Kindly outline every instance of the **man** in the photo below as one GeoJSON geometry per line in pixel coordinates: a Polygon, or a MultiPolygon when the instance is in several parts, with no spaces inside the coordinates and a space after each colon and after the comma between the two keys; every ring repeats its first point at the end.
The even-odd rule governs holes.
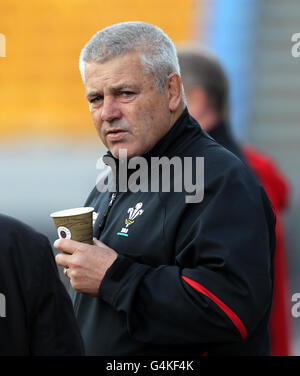
{"type": "Polygon", "coordinates": [[[233,138],[229,124],[229,85],[227,77],[219,61],[211,54],[206,50],[197,48],[197,46],[182,46],[178,48],[178,56],[188,109],[191,115],[201,124],[201,128],[211,135],[216,141],[236,155],[242,160],[245,161],[244,155],[238,144],[233,138]]]}
{"type": "Polygon", "coordinates": [[[56,355],[84,355],[82,338],[75,318],[71,300],[59,277],[51,247],[46,237],[38,233],[26,225],[8,216],[0,215],[0,345],[0,356],[7,355],[11,356],[56,355]]]}
{"type": "MultiPolygon", "coordinates": [[[[116,192],[99,192],[95,187],[85,205],[93,206],[98,214],[94,227],[95,245],[88,245],[65,239],[58,239],[53,245],[66,253],[56,255],[56,262],[64,267],[74,290],[73,296],[75,311],[83,334],[87,355],[190,355],[269,354],[269,344],[267,327],[272,295],[272,262],[274,246],[274,216],[264,190],[238,159],[205,134],[186,109],[175,46],[166,34],[153,25],[140,22],[130,22],[113,25],[100,31],[87,43],[81,53],[80,67],[93,120],[101,140],[109,150],[105,160],[111,167],[114,160],[116,168],[112,168],[116,181],[116,192]],[[204,198],[193,202],[187,202],[187,189],[179,190],[174,186],[178,181],[178,169],[171,175],[169,193],[162,189],[121,191],[119,173],[124,164],[124,149],[130,162],[141,156],[149,163],[163,157],[169,161],[176,157],[185,162],[190,158],[195,162],[191,170],[184,171],[183,177],[190,172],[194,179],[198,179],[197,158],[204,157],[204,198]]],[[[128,184],[138,171],[137,166],[127,170],[128,184]]],[[[148,170],[144,180],[150,176],[149,187],[153,181],[148,170]]],[[[163,170],[159,177],[166,177],[163,170]]]]}
{"type": "Polygon", "coordinates": [[[183,46],[177,50],[188,108],[192,116],[200,123],[202,128],[206,131],[218,142],[236,155],[250,166],[266,191],[276,211],[276,247],[274,265],[274,293],[273,304],[270,319],[271,351],[272,355],[290,356],[290,321],[288,304],[288,281],[285,243],[281,221],[281,213],[286,208],[288,199],[288,183],[271,159],[249,145],[239,145],[235,140],[230,130],[229,119],[229,85],[226,74],[219,61],[209,52],[195,46],[183,46]]]}

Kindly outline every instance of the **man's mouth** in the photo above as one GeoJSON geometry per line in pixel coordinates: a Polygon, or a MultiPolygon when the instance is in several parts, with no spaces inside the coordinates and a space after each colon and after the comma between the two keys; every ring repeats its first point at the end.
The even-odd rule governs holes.
{"type": "Polygon", "coordinates": [[[118,141],[122,139],[127,133],[127,131],[123,129],[112,129],[107,131],[107,138],[111,141],[118,141]]]}

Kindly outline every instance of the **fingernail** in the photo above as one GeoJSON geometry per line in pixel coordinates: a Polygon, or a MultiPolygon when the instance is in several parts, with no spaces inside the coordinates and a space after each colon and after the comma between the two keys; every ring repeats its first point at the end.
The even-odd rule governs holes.
{"type": "Polygon", "coordinates": [[[59,240],[60,239],[58,239],[54,241],[53,245],[56,249],[57,248],[59,240]]]}

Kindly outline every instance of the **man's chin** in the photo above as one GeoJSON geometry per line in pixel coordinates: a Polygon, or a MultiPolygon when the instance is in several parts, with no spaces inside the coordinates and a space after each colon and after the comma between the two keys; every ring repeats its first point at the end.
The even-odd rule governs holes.
{"type": "Polygon", "coordinates": [[[115,158],[120,159],[129,159],[131,154],[128,148],[124,147],[112,147],[110,150],[110,151],[115,158]]]}
{"type": "Polygon", "coordinates": [[[144,154],[143,151],[138,148],[131,147],[129,146],[124,145],[120,146],[112,146],[110,149],[110,151],[115,158],[120,159],[130,159],[134,157],[141,156],[144,154]]]}

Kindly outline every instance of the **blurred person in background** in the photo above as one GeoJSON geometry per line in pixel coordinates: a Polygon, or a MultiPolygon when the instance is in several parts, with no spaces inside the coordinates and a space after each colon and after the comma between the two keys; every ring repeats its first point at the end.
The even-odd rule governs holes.
{"type": "MultiPolygon", "coordinates": [[[[80,68],[92,117],[99,136],[108,150],[104,160],[116,183],[116,190],[99,191],[99,182],[88,198],[85,205],[94,207],[97,214],[94,226],[95,243],[91,246],[68,239],[57,239],[53,246],[63,252],[56,256],[56,262],[64,268],[73,288],[71,292],[77,317],[83,336],[87,355],[186,355],[198,357],[202,354],[215,355],[269,355],[269,342],[268,323],[272,300],[273,282],[273,260],[275,245],[275,220],[270,201],[261,185],[248,168],[235,156],[208,136],[189,114],[185,104],[175,45],[166,34],[156,26],[141,22],[127,22],[107,27],[95,34],[82,50],[80,58],[80,68]],[[130,163],[141,156],[148,169],[157,157],[170,160],[176,156],[180,161],[192,158],[193,164],[181,174],[180,183],[186,172],[197,180],[199,172],[195,165],[197,161],[204,159],[202,197],[198,200],[187,200],[185,187],[178,191],[174,185],[180,174],[177,169],[169,178],[170,190],[152,190],[152,172],[145,190],[130,190],[130,179],[141,169],[138,162],[135,169],[123,165],[120,153],[125,149],[130,163]],[[117,173],[121,168],[126,168],[126,189],[118,189],[119,177],[117,173]]],[[[105,181],[108,176],[102,175],[101,182],[105,181]]]]}
{"type": "Polygon", "coordinates": [[[180,46],[178,50],[178,56],[188,109],[191,115],[198,121],[202,128],[220,144],[232,152],[249,165],[264,187],[274,207],[277,219],[276,228],[276,248],[274,264],[274,296],[270,320],[271,354],[281,356],[290,355],[291,340],[290,335],[290,320],[288,303],[289,299],[289,280],[287,272],[287,255],[282,225],[281,214],[288,204],[289,186],[287,180],[278,169],[270,157],[264,154],[247,144],[241,145],[237,142],[231,132],[229,120],[229,83],[225,72],[219,61],[209,51],[193,46],[180,46]]]}
{"type": "Polygon", "coordinates": [[[59,277],[52,249],[48,239],[25,224],[11,217],[0,215],[0,340],[0,356],[27,356],[84,355],[83,343],[70,298],[59,277]]]}

